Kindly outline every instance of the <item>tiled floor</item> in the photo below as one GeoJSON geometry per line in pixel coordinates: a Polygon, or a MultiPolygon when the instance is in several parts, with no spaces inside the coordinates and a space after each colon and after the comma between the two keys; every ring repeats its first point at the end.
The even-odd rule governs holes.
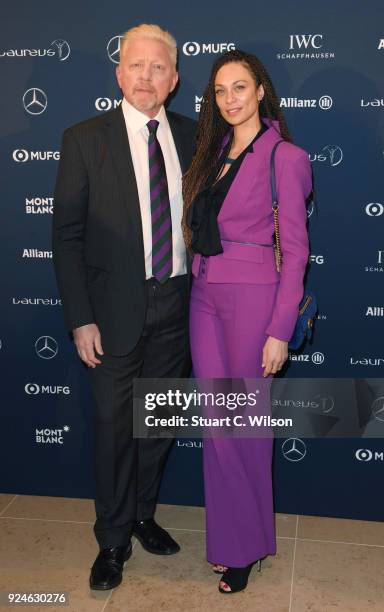
{"type": "MultiPolygon", "coordinates": [[[[212,612],[224,610],[255,612],[371,612],[384,610],[384,524],[370,522],[291,515],[277,515],[278,554],[265,560],[261,575],[253,571],[247,591],[230,596],[222,595],[217,591],[218,577],[211,572],[205,558],[204,509],[175,506],[158,506],[157,521],[169,530],[182,547],[181,553],[168,557],[159,557],[146,553],[136,541],[133,556],[125,567],[123,584],[112,592],[90,592],[88,585],[89,569],[98,551],[92,532],[94,514],[92,502],[88,500],[6,495],[0,495],[0,591],[69,592],[69,606],[32,606],[31,610],[60,610],[70,612],[202,611],[212,612]]],[[[23,606],[0,606],[0,610],[27,609],[23,606]]]]}

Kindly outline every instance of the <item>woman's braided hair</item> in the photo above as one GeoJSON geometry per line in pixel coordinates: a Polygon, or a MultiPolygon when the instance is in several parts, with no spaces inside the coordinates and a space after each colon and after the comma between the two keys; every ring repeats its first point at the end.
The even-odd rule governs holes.
{"type": "Polygon", "coordinates": [[[222,117],[215,100],[215,82],[216,74],[223,65],[232,62],[240,63],[246,67],[256,82],[256,86],[263,85],[265,95],[259,105],[260,118],[265,118],[278,121],[280,128],[281,137],[289,142],[291,139],[285,119],[281,110],[275,90],[268,74],[262,62],[255,56],[239,50],[234,50],[226,53],[216,60],[213,66],[208,84],[203,96],[197,130],[197,148],[191,166],[183,178],[183,191],[184,211],[182,225],[184,237],[187,247],[190,248],[191,242],[191,232],[186,223],[187,212],[200,189],[202,188],[215,168],[225,135],[230,131],[228,124],[222,117]]]}

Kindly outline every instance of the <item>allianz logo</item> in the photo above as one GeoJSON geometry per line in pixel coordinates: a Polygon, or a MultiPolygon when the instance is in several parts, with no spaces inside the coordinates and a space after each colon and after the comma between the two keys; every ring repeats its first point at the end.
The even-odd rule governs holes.
{"type": "Polygon", "coordinates": [[[122,99],[113,99],[106,97],[100,97],[95,100],[95,106],[96,110],[104,112],[111,110],[112,108],[114,109],[121,105],[122,99]]]}
{"type": "Polygon", "coordinates": [[[17,298],[13,297],[11,302],[15,305],[30,305],[41,306],[39,305],[46,306],[62,306],[62,301],[58,298],[27,298],[29,297],[17,298]]]}
{"type": "Polygon", "coordinates": [[[384,461],[384,452],[382,451],[372,451],[369,449],[357,449],[355,453],[355,458],[362,462],[377,461],[384,461]]]}
{"type": "Polygon", "coordinates": [[[304,99],[293,97],[282,97],[280,100],[280,107],[285,108],[319,108],[322,110],[329,110],[333,105],[333,99],[328,95],[324,95],[317,99],[304,99]]]}
{"type": "Polygon", "coordinates": [[[52,251],[44,250],[40,250],[32,248],[33,249],[23,249],[23,253],[21,257],[26,258],[52,259],[52,251]]]}
{"type": "Polygon", "coordinates": [[[363,107],[384,107],[384,98],[378,99],[380,98],[374,98],[370,100],[367,100],[361,99],[360,106],[363,107]]]}
{"type": "Polygon", "coordinates": [[[384,358],[380,357],[368,357],[358,358],[350,357],[350,364],[353,365],[374,366],[383,366],[384,364],[384,358]]]}
{"type": "Polygon", "coordinates": [[[27,383],[24,388],[25,392],[29,395],[45,394],[54,395],[62,394],[66,395],[70,395],[70,390],[69,386],[65,386],[57,385],[54,386],[50,385],[40,385],[36,383],[27,383]]]}
{"type": "Polygon", "coordinates": [[[384,315],[384,307],[380,306],[368,306],[366,311],[365,316],[379,316],[383,317],[384,315]]]}
{"type": "Polygon", "coordinates": [[[311,354],[301,354],[289,353],[289,360],[293,362],[311,362],[316,365],[322,365],[325,360],[325,355],[318,351],[311,354]]]}

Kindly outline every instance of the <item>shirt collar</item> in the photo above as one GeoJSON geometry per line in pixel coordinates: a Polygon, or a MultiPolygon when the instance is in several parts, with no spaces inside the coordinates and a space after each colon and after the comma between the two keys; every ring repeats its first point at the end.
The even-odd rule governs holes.
{"type": "MultiPolygon", "coordinates": [[[[132,105],[123,97],[122,105],[122,109],[124,117],[126,123],[134,134],[136,134],[143,129],[150,120],[148,116],[138,110],[132,105]]],[[[159,127],[167,123],[167,119],[165,110],[163,105],[159,111],[157,115],[153,119],[159,120],[159,127]]]]}

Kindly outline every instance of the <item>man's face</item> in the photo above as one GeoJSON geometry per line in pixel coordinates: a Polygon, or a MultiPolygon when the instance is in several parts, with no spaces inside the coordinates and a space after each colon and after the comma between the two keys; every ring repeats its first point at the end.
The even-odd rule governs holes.
{"type": "Polygon", "coordinates": [[[123,55],[120,59],[120,63],[116,70],[117,80],[126,100],[137,109],[151,118],[155,117],[169,95],[174,89],[178,80],[178,75],[174,67],[165,43],[152,39],[143,38],[131,41],[123,51],[123,55]]]}

